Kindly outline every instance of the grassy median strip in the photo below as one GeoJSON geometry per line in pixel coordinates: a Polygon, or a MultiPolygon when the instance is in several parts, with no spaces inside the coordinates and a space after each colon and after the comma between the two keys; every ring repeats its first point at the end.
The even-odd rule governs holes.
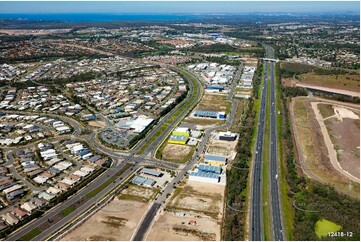
{"type": "Polygon", "coordinates": [[[70,214],[74,211],[75,211],[75,208],[71,205],[61,211],[61,214],[64,216],[66,216],[70,214]]]}
{"type": "Polygon", "coordinates": [[[132,166],[132,165],[128,163],[120,170],[114,175],[105,182],[90,192],[86,195],[88,198],[92,198],[94,197],[108,186],[113,182],[121,175],[132,166]]]}
{"type": "Polygon", "coordinates": [[[35,228],[29,232],[18,239],[18,241],[29,241],[35,237],[41,234],[41,232],[39,228],[35,228]]]}
{"type": "MultiPolygon", "coordinates": [[[[137,153],[139,155],[143,153],[149,146],[151,144],[163,133],[164,133],[167,128],[177,119],[182,112],[189,108],[191,109],[194,108],[190,106],[195,100],[196,99],[196,95],[200,90],[200,85],[197,84],[197,80],[191,75],[184,70],[182,69],[177,68],[177,70],[191,82],[193,82],[193,93],[189,93],[189,98],[185,103],[181,102],[180,105],[175,108],[179,107],[177,111],[170,116],[166,122],[162,124],[162,125],[159,129],[141,148],[137,153]]],[[[169,133],[173,130],[171,130],[167,133],[169,133]]]]}
{"type": "Polygon", "coordinates": [[[282,211],[281,216],[283,216],[284,228],[285,235],[287,240],[292,240],[293,220],[294,216],[294,212],[292,207],[292,203],[288,196],[288,187],[286,179],[286,168],[283,162],[283,157],[282,136],[283,116],[278,114],[278,111],[282,110],[281,108],[279,88],[279,81],[278,83],[279,78],[276,73],[277,69],[275,66],[275,78],[276,98],[277,128],[278,156],[280,175],[279,183],[280,185],[281,207],[282,211]]]}
{"type": "Polygon", "coordinates": [[[270,180],[269,174],[270,172],[270,116],[270,81],[268,81],[267,86],[267,94],[266,107],[265,114],[266,112],[265,127],[264,141],[263,152],[262,175],[262,198],[263,210],[264,240],[272,240],[271,218],[271,214],[270,210],[271,206],[270,199],[270,186],[269,188],[270,180]]]}

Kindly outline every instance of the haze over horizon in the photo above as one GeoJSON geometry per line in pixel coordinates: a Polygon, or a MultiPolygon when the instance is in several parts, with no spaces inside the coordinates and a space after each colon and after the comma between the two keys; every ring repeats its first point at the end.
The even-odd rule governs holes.
{"type": "Polygon", "coordinates": [[[150,1],[120,2],[52,2],[47,1],[37,2],[20,2],[0,2],[0,14],[83,14],[87,13],[112,14],[169,14],[173,13],[178,14],[217,14],[228,13],[236,14],[256,12],[269,13],[294,12],[353,12],[360,13],[360,1],[324,1],[312,2],[308,1],[296,2],[253,1],[235,2],[186,2],[163,1],[157,2],[150,1]]]}

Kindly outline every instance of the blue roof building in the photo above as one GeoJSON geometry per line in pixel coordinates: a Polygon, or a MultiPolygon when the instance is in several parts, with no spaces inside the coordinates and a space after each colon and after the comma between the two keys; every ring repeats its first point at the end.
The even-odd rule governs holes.
{"type": "Polygon", "coordinates": [[[132,183],[138,185],[142,185],[147,179],[147,178],[140,176],[136,176],[132,179],[132,183]]]}
{"type": "Polygon", "coordinates": [[[211,111],[197,110],[196,112],[195,110],[194,116],[197,117],[212,118],[217,118],[218,116],[218,112],[211,111]]]}
{"type": "Polygon", "coordinates": [[[220,169],[222,168],[218,166],[214,166],[201,164],[198,167],[198,169],[204,172],[208,172],[217,174],[221,174],[222,169],[220,169]]]}

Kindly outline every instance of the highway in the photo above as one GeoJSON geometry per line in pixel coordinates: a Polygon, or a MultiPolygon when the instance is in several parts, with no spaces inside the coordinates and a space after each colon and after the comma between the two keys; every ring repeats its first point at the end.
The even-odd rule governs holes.
{"type": "Polygon", "coordinates": [[[274,70],[274,51],[272,47],[264,45],[266,53],[264,60],[264,77],[261,96],[261,100],[259,117],[259,121],[257,129],[257,136],[255,150],[255,158],[253,164],[252,184],[251,201],[251,240],[260,241],[264,239],[263,224],[262,185],[262,176],[263,148],[270,150],[270,154],[269,161],[263,161],[270,163],[269,178],[270,176],[270,190],[269,199],[271,206],[272,240],[284,240],[284,236],[281,209],[281,204],[278,177],[278,164],[277,121],[276,92],[274,70]],[[270,115],[270,147],[264,147],[264,139],[266,115],[270,115]],[[268,91],[270,91],[270,113],[266,113],[266,108],[268,97],[268,91]],[[270,90],[268,90],[268,80],[270,80],[270,90]]]}
{"type": "Polygon", "coordinates": [[[271,138],[270,147],[270,181],[271,179],[270,188],[271,216],[272,220],[273,230],[273,239],[277,241],[285,240],[284,238],[282,222],[280,194],[278,178],[278,152],[277,129],[277,116],[276,97],[276,93],[274,71],[274,62],[271,62],[271,89],[270,93],[271,95],[270,100],[271,104],[270,129],[270,140],[271,138]]]}
{"type": "Polygon", "coordinates": [[[263,235],[262,202],[262,196],[261,198],[262,190],[262,182],[261,180],[262,174],[263,149],[265,126],[265,116],[267,95],[268,71],[268,62],[264,62],[264,77],[261,92],[261,97],[260,110],[258,119],[255,151],[255,155],[252,169],[253,173],[252,176],[251,207],[251,230],[250,232],[252,240],[259,241],[263,241],[263,235]]]}

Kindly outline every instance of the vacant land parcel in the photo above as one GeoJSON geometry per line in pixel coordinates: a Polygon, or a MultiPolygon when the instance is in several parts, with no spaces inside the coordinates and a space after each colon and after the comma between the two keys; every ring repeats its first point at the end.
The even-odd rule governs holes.
{"type": "Polygon", "coordinates": [[[355,177],[360,177],[360,149],[359,151],[360,143],[360,122],[358,110],[357,111],[341,106],[322,103],[318,103],[317,108],[319,109],[325,124],[333,146],[336,152],[338,161],[343,170],[355,177]]]}
{"type": "MultiPolygon", "coordinates": [[[[226,95],[222,94],[211,94],[207,93],[203,95],[202,99],[195,109],[193,110],[201,110],[219,112],[223,112],[228,113],[231,107],[231,102],[226,101],[226,95]]],[[[217,125],[218,125],[224,122],[225,121],[217,119],[211,118],[204,118],[188,117],[181,123],[187,126],[190,124],[196,125],[196,127],[192,127],[198,129],[203,129],[217,125]]]]}
{"type": "Polygon", "coordinates": [[[76,241],[95,240],[99,241],[114,240],[112,241],[121,240],[130,240],[133,233],[137,225],[142,217],[148,206],[148,203],[126,200],[120,200],[116,198],[84,223],[64,237],[62,240],[67,241],[76,241]]]}
{"type": "Polygon", "coordinates": [[[355,197],[359,197],[359,183],[353,182],[335,169],[331,161],[327,146],[320,126],[311,105],[311,100],[307,98],[299,98],[294,99],[293,110],[293,128],[295,129],[296,135],[295,139],[298,144],[298,161],[295,161],[298,167],[302,168],[303,172],[308,176],[324,183],[328,183],[334,186],[338,189],[355,197]]]}
{"type": "Polygon", "coordinates": [[[166,207],[166,211],[162,212],[159,217],[155,222],[148,236],[147,240],[220,240],[220,227],[223,210],[224,186],[220,185],[197,182],[192,181],[188,181],[184,184],[183,184],[177,188],[172,196],[168,201],[166,207]]]}

